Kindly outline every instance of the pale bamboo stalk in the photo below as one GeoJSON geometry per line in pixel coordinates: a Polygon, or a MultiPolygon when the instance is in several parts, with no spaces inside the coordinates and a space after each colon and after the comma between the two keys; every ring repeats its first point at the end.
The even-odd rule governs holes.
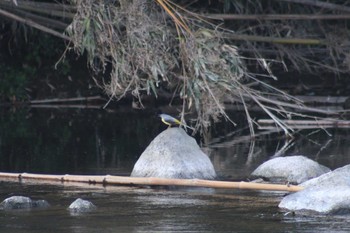
{"type": "Polygon", "coordinates": [[[327,43],[321,39],[316,39],[296,38],[283,38],[273,37],[257,36],[251,35],[235,34],[231,34],[225,33],[224,38],[235,40],[253,41],[260,42],[264,42],[280,44],[291,44],[312,45],[324,45],[327,43]]]}
{"type": "Polygon", "coordinates": [[[14,10],[14,14],[15,12],[17,15],[26,19],[30,19],[44,26],[49,28],[56,29],[64,31],[68,26],[68,23],[65,23],[61,21],[38,15],[30,13],[26,11],[20,10],[14,10]]]}
{"type": "MultiPolygon", "coordinates": [[[[296,104],[287,102],[281,101],[277,99],[271,99],[261,95],[262,96],[256,96],[257,99],[262,102],[266,103],[270,103],[275,105],[276,106],[290,107],[298,110],[299,111],[301,110],[311,112],[320,113],[328,115],[332,115],[337,113],[338,112],[331,111],[313,107],[305,106],[300,104],[296,104]]],[[[244,94],[244,96],[249,97],[249,95],[248,94],[244,94]]]]}
{"type": "Polygon", "coordinates": [[[305,5],[309,5],[321,8],[338,11],[346,12],[350,12],[350,7],[343,5],[332,3],[322,1],[314,0],[280,0],[282,1],[294,3],[297,3],[305,5]]]}
{"type": "MultiPolygon", "coordinates": [[[[339,128],[346,129],[350,128],[350,125],[335,126],[331,125],[319,125],[321,126],[313,125],[291,125],[289,126],[295,130],[300,130],[317,129],[322,129],[324,130],[334,128],[339,128]]],[[[271,130],[276,129],[276,126],[272,125],[259,125],[258,128],[260,130],[271,130]]]]}
{"type": "Polygon", "coordinates": [[[65,98],[61,99],[59,98],[49,99],[35,100],[29,101],[30,104],[53,103],[60,103],[69,102],[86,101],[99,100],[103,100],[105,99],[100,96],[93,96],[89,97],[81,97],[65,98]]]}
{"type": "Polygon", "coordinates": [[[69,37],[63,34],[51,29],[37,23],[29,19],[25,19],[9,12],[4,10],[0,9],[0,15],[17,21],[25,24],[32,27],[50,34],[61,38],[69,41],[71,40],[69,37]]]}
{"type": "Polygon", "coordinates": [[[314,103],[331,104],[342,104],[350,97],[346,96],[311,96],[301,95],[297,95],[294,97],[300,100],[304,103],[314,103]]]}
{"type": "Polygon", "coordinates": [[[203,16],[208,18],[222,20],[331,20],[346,19],[350,19],[350,15],[348,14],[207,14],[203,15],[203,16]]]}
{"type": "Polygon", "coordinates": [[[30,107],[33,108],[37,108],[48,109],[52,108],[57,109],[71,108],[72,109],[102,109],[103,106],[98,105],[84,104],[31,104],[30,107]]]}
{"type": "Polygon", "coordinates": [[[0,6],[2,6],[8,10],[10,11],[21,10],[22,10],[34,13],[44,14],[53,17],[51,16],[59,17],[64,19],[71,20],[74,18],[75,14],[76,13],[67,12],[63,10],[55,10],[32,6],[22,5],[17,6],[4,4],[5,3],[0,3],[0,6]]]}
{"type": "MultiPolygon", "coordinates": [[[[350,121],[342,120],[328,120],[322,119],[324,120],[280,120],[284,123],[288,125],[308,125],[327,126],[336,126],[340,127],[341,126],[350,126],[350,121]]],[[[271,125],[276,123],[273,120],[269,119],[261,119],[257,121],[259,125],[260,124],[264,124],[271,125]]]]}
{"type": "Polygon", "coordinates": [[[3,0],[1,2],[0,0],[0,5],[4,6],[11,7],[14,9],[22,9],[27,10],[40,9],[44,10],[41,12],[45,14],[50,14],[51,11],[55,11],[57,14],[56,16],[62,17],[62,13],[64,14],[63,17],[66,18],[73,18],[76,11],[76,7],[72,5],[66,4],[53,3],[43,2],[32,1],[22,0],[17,0],[17,5],[16,5],[9,1],[3,0]],[[66,13],[70,13],[67,16],[66,13]]]}
{"type": "Polygon", "coordinates": [[[304,188],[300,186],[290,185],[268,184],[247,182],[240,181],[242,182],[218,181],[213,180],[191,179],[174,179],[150,177],[136,177],[116,176],[108,175],[104,176],[94,175],[56,175],[21,173],[0,173],[0,180],[2,179],[9,178],[22,180],[44,180],[50,182],[73,182],[93,184],[112,185],[136,185],[159,186],[178,186],[201,187],[213,188],[230,189],[240,189],[259,190],[278,191],[297,192],[304,188]]]}

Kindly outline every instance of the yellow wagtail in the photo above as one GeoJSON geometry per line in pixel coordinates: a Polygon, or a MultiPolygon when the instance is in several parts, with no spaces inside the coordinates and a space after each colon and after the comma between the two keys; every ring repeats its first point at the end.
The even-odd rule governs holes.
{"type": "Polygon", "coordinates": [[[159,116],[164,124],[168,125],[169,127],[178,125],[179,126],[183,126],[193,130],[195,129],[193,128],[182,123],[182,122],[175,118],[169,115],[165,114],[159,114],[159,116]]]}

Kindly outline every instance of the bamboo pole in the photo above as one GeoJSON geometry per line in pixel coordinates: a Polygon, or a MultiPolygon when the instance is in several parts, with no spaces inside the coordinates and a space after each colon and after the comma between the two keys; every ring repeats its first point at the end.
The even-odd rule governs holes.
{"type": "Polygon", "coordinates": [[[20,6],[9,5],[4,3],[0,3],[3,7],[10,11],[13,10],[22,10],[34,13],[44,14],[53,17],[58,17],[64,19],[70,20],[70,21],[74,18],[75,14],[75,13],[68,12],[63,9],[53,10],[55,9],[48,9],[43,7],[27,5],[18,5],[20,6]]]}
{"type": "Polygon", "coordinates": [[[82,104],[31,104],[30,107],[33,108],[50,109],[50,108],[57,109],[69,109],[67,108],[76,109],[96,109],[101,110],[103,107],[103,105],[82,104]]]}
{"type": "MultiPolygon", "coordinates": [[[[280,120],[284,123],[290,126],[315,126],[320,127],[324,126],[341,127],[350,126],[350,121],[344,120],[329,120],[324,119],[320,120],[280,120]]],[[[276,123],[271,119],[261,119],[257,121],[259,123],[257,124],[273,125],[276,123]]]]}
{"type": "Polygon", "coordinates": [[[324,40],[320,39],[316,39],[296,38],[283,38],[273,37],[257,36],[251,35],[235,34],[231,34],[225,33],[224,38],[235,40],[253,41],[260,42],[264,42],[280,44],[291,44],[312,45],[325,45],[326,43],[324,40]]]}
{"type": "Polygon", "coordinates": [[[221,20],[333,20],[346,19],[350,19],[350,15],[348,14],[204,14],[203,16],[207,18],[221,20]]]}
{"type": "Polygon", "coordinates": [[[39,24],[29,19],[25,19],[16,15],[1,9],[0,10],[0,15],[25,24],[32,27],[50,34],[61,38],[69,41],[71,40],[70,38],[62,33],[60,33],[56,31],[39,24]]]}
{"type": "Polygon", "coordinates": [[[232,189],[264,190],[271,191],[278,191],[297,192],[304,188],[300,186],[290,185],[268,184],[246,182],[240,181],[242,182],[217,181],[213,180],[191,179],[174,179],[150,177],[136,177],[116,176],[108,175],[104,176],[94,175],[54,175],[42,174],[20,173],[8,173],[0,172],[0,180],[8,178],[15,179],[20,181],[27,180],[41,180],[51,182],[73,182],[93,184],[112,185],[132,185],[167,186],[178,186],[201,187],[213,188],[232,189]]]}
{"type": "Polygon", "coordinates": [[[0,1],[0,6],[1,6],[13,9],[13,10],[18,9],[29,11],[39,12],[43,14],[59,17],[64,18],[73,19],[74,16],[76,11],[76,7],[71,5],[66,4],[50,3],[41,2],[33,1],[29,1],[17,0],[17,5],[13,4],[12,2],[6,1],[0,1]]]}
{"type": "Polygon", "coordinates": [[[42,2],[36,1],[20,0],[16,0],[17,4],[13,4],[13,1],[11,0],[1,0],[1,4],[12,5],[21,6],[25,5],[26,6],[32,6],[38,8],[44,8],[58,10],[62,10],[67,11],[76,12],[77,7],[75,5],[71,4],[58,3],[42,2]]]}
{"type": "MultiPolygon", "coordinates": [[[[300,100],[305,104],[306,103],[322,103],[323,105],[326,104],[333,104],[331,105],[338,104],[344,104],[344,102],[350,97],[346,96],[311,96],[301,95],[297,95],[294,97],[300,100]]],[[[312,88],[319,88],[319,86],[318,86],[311,87],[312,88]]],[[[309,87],[310,89],[310,86],[308,86],[309,87]]],[[[330,86],[329,87],[330,89],[330,86]]]]}
{"type": "Polygon", "coordinates": [[[74,102],[83,101],[88,101],[101,100],[105,100],[104,98],[98,95],[98,96],[85,97],[81,97],[65,98],[61,99],[57,98],[51,99],[33,100],[29,101],[30,104],[39,104],[56,103],[74,102]]]}
{"type": "Polygon", "coordinates": [[[20,10],[14,10],[13,14],[14,13],[18,14],[17,15],[26,19],[30,19],[37,23],[49,28],[56,29],[64,31],[68,26],[69,24],[62,21],[57,20],[35,14],[30,13],[26,11],[20,10]]]}
{"type": "Polygon", "coordinates": [[[321,8],[330,10],[346,12],[350,12],[350,7],[344,5],[332,3],[322,1],[314,0],[281,0],[281,1],[293,3],[298,3],[300,4],[313,6],[321,8]]]}

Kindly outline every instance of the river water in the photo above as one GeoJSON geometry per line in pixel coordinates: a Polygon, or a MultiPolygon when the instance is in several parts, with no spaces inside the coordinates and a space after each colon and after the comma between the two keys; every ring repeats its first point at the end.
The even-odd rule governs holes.
{"type": "MultiPolygon", "coordinates": [[[[80,232],[171,232],[175,231],[190,232],[350,232],[350,216],[302,216],[284,212],[276,206],[286,193],[236,190],[218,190],[198,188],[180,188],[176,189],[82,185],[34,183],[28,182],[11,182],[2,180],[0,184],[0,200],[15,195],[29,196],[33,199],[46,199],[52,207],[45,209],[35,209],[28,211],[0,211],[0,232],[80,232]],[[68,211],[66,207],[77,198],[83,198],[91,201],[98,207],[96,211],[78,215],[68,211]]],[[[135,162],[153,138],[165,128],[152,110],[134,111],[121,109],[106,111],[95,109],[39,108],[21,108],[17,109],[2,109],[0,115],[0,169],[4,172],[21,172],[63,174],[96,174],[129,175],[135,162]]],[[[226,123],[216,124],[205,138],[196,137],[203,149],[209,156],[221,179],[230,180],[247,180],[251,172],[262,162],[279,155],[303,154],[333,169],[350,163],[350,131],[345,129],[311,130],[298,132],[294,140],[287,140],[280,134],[275,132],[257,131],[257,138],[251,141],[244,122],[237,120],[238,126],[234,127],[226,123]]],[[[238,112],[235,119],[243,119],[238,112]]]]}

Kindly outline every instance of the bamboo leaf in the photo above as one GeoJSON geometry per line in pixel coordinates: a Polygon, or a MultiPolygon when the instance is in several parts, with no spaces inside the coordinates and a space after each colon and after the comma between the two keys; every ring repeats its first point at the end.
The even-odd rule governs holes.
{"type": "Polygon", "coordinates": [[[207,78],[211,81],[215,82],[219,82],[217,81],[221,78],[216,74],[214,73],[209,71],[205,71],[204,73],[206,78],[207,78]]]}
{"type": "Polygon", "coordinates": [[[151,89],[156,98],[158,98],[157,91],[156,87],[155,86],[153,81],[151,80],[147,80],[147,83],[148,85],[151,89]]]}

